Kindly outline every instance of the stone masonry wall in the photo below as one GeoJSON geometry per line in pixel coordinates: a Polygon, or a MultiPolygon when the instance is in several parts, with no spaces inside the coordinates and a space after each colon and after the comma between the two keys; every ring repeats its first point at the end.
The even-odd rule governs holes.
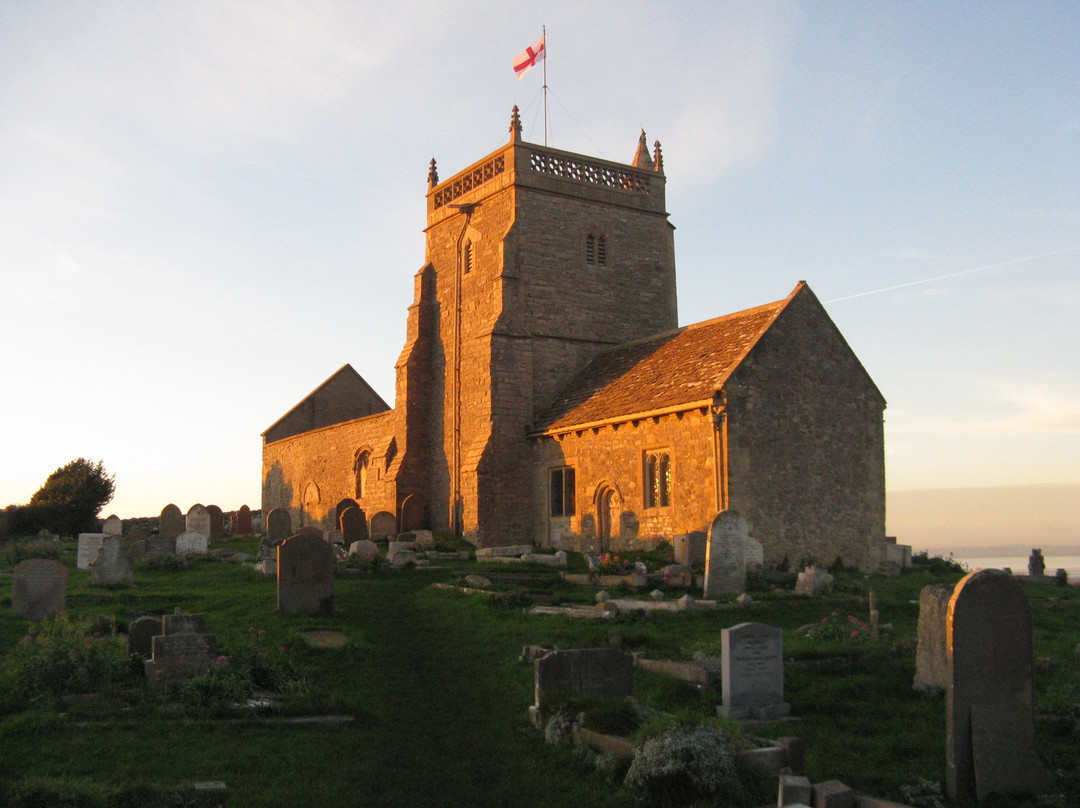
{"type": "Polygon", "coordinates": [[[727,383],[730,484],[730,506],[746,517],[752,535],[764,544],[767,564],[776,564],[786,556],[792,565],[810,561],[828,564],[840,556],[846,564],[870,568],[880,564],[885,530],[883,414],[884,400],[812,293],[806,289],[793,300],[727,383]]]}
{"type": "Polygon", "coordinates": [[[335,527],[335,508],[342,499],[357,499],[352,461],[361,449],[372,450],[368,479],[369,493],[357,501],[368,519],[381,509],[397,515],[394,484],[385,477],[386,455],[378,450],[386,446],[388,436],[393,434],[394,410],[383,413],[308,432],[264,445],[262,510],[264,514],[277,507],[288,507],[292,513],[294,530],[311,524],[328,530],[335,527]],[[304,496],[313,482],[317,491],[317,502],[304,496]]]}

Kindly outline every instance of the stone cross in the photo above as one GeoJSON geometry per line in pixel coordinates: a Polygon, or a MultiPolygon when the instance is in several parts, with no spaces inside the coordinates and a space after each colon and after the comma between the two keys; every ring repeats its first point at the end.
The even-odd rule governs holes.
{"type": "Polygon", "coordinates": [[[1053,784],[1034,750],[1033,644],[1030,606],[1018,581],[1000,570],[986,569],[966,575],[957,585],[949,603],[946,636],[947,659],[946,716],[947,748],[946,785],[950,797],[957,801],[981,800],[993,793],[1042,792],[1053,784]]]}

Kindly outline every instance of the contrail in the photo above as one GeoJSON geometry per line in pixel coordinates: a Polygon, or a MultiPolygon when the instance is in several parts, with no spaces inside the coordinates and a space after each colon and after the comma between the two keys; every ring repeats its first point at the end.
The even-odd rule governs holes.
{"type": "Polygon", "coordinates": [[[988,270],[1010,265],[1027,262],[1080,250],[1080,247],[1072,247],[1056,251],[1028,257],[1015,259],[993,264],[946,274],[930,278],[923,279],[832,299],[825,302],[833,303],[847,300],[910,287],[988,270]]]}

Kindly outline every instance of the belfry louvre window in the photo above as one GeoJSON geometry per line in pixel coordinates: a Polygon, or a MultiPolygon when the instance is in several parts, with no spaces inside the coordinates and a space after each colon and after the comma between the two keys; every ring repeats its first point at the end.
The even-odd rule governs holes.
{"type": "Polygon", "coordinates": [[[550,502],[550,516],[555,517],[573,516],[575,512],[575,472],[572,467],[551,469],[549,478],[550,502]]]}
{"type": "Polygon", "coordinates": [[[463,273],[467,274],[471,272],[473,267],[473,244],[471,240],[466,240],[463,249],[463,273]]]}
{"type": "Polygon", "coordinates": [[[644,489],[645,497],[644,508],[669,507],[671,505],[672,478],[670,455],[665,451],[653,451],[645,454],[645,472],[644,489]]]}
{"type": "Polygon", "coordinates": [[[597,236],[591,233],[586,237],[586,263],[590,265],[606,265],[606,241],[603,235],[597,236]]]}

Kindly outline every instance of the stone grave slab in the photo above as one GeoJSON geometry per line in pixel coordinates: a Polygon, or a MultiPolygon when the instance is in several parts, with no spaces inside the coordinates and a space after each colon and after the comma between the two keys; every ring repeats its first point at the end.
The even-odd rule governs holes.
{"type": "Polygon", "coordinates": [[[206,555],[208,550],[208,535],[195,531],[187,531],[176,538],[176,546],[175,553],[180,556],[193,555],[206,555]]]}
{"type": "Polygon", "coordinates": [[[620,697],[631,696],[633,692],[633,656],[614,649],[599,649],[556,650],[535,661],[535,705],[541,706],[569,695],[606,695],[620,697]]]}
{"type": "Polygon", "coordinates": [[[349,551],[349,555],[368,559],[377,557],[379,553],[378,546],[372,541],[366,539],[350,543],[349,551]]]}
{"type": "Polygon", "coordinates": [[[190,508],[186,516],[185,528],[185,532],[190,533],[200,533],[209,539],[211,534],[210,514],[205,506],[197,503],[190,508]]]}
{"type": "Polygon", "coordinates": [[[105,535],[114,536],[119,536],[123,534],[122,520],[117,515],[111,515],[104,520],[102,531],[105,535]]]}
{"type": "Polygon", "coordinates": [[[348,506],[341,514],[339,518],[340,529],[343,537],[343,543],[350,546],[357,542],[368,539],[367,528],[365,516],[360,508],[353,506],[348,506]]]}
{"type": "Polygon", "coordinates": [[[300,632],[301,639],[310,647],[322,649],[335,649],[345,647],[348,643],[347,637],[342,631],[326,630],[311,630],[300,632]]]}
{"type": "Polygon", "coordinates": [[[163,539],[174,539],[186,530],[186,521],[184,515],[175,504],[168,504],[161,512],[159,522],[159,529],[158,536],[163,539]]]}
{"type": "Polygon", "coordinates": [[[209,520],[209,527],[208,540],[212,542],[220,540],[224,538],[225,532],[224,528],[225,524],[224,515],[222,509],[215,505],[210,505],[205,507],[209,520]]]}
{"type": "Polygon", "coordinates": [[[946,639],[948,676],[946,691],[946,788],[953,800],[983,800],[991,794],[1040,793],[1051,787],[1052,781],[1035,752],[1034,737],[1033,676],[1033,645],[1030,606],[1019,583],[1001,570],[985,569],[966,575],[956,586],[949,604],[946,639]]]}
{"type": "Polygon", "coordinates": [[[133,585],[134,565],[131,559],[121,546],[120,536],[114,535],[106,537],[103,541],[102,546],[90,567],[91,585],[98,586],[116,586],[129,587],[133,585]]]}
{"type": "Polygon", "coordinates": [[[48,617],[63,614],[66,606],[66,593],[67,571],[63,564],[55,560],[39,559],[28,559],[17,564],[13,571],[12,609],[15,615],[33,620],[41,620],[48,617]]]}
{"type": "Polygon", "coordinates": [[[946,652],[946,629],[948,606],[954,587],[945,585],[931,585],[923,588],[920,593],[919,604],[919,615],[917,633],[916,671],[912,686],[919,690],[942,689],[946,687],[948,676],[946,652]]]}
{"type": "Polygon", "coordinates": [[[708,598],[731,594],[738,594],[745,590],[746,576],[745,546],[748,535],[746,521],[735,511],[730,509],[721,512],[714,518],[711,528],[707,550],[704,595],[708,598]]]}
{"type": "Polygon", "coordinates": [[[334,576],[335,562],[332,547],[320,538],[299,534],[288,539],[278,547],[277,576],[278,611],[282,613],[334,613],[334,576]]]}
{"type": "Polygon", "coordinates": [[[244,536],[253,535],[254,529],[251,509],[245,504],[238,509],[234,516],[233,536],[244,536]]]}
{"type": "Polygon", "coordinates": [[[162,634],[162,620],[151,616],[144,616],[131,621],[128,628],[128,647],[129,653],[136,653],[144,657],[151,657],[153,652],[152,638],[162,634]]]}
{"type": "Polygon", "coordinates": [[[708,534],[702,531],[696,531],[677,535],[673,538],[674,563],[688,567],[705,563],[707,554],[708,534]]]}
{"type": "Polygon", "coordinates": [[[721,715],[729,718],[770,720],[788,715],[791,707],[784,701],[783,676],[783,634],[781,629],[760,623],[742,623],[721,631],[721,653],[722,706],[718,709],[721,715]]]}
{"type": "Polygon", "coordinates": [[[281,542],[293,535],[292,526],[292,519],[290,511],[284,508],[275,508],[268,513],[266,519],[266,527],[267,539],[272,542],[281,542]]]}
{"type": "Polygon", "coordinates": [[[146,555],[152,558],[175,555],[176,550],[176,544],[177,540],[176,536],[169,537],[167,536],[159,535],[155,537],[151,537],[146,540],[146,555]]]}
{"type": "Polygon", "coordinates": [[[82,570],[88,570],[96,558],[107,535],[102,533],[80,533],[78,539],[78,545],[76,567],[82,570]]]}
{"type": "Polygon", "coordinates": [[[396,535],[397,529],[397,522],[394,514],[385,511],[381,511],[376,513],[371,517],[369,527],[369,534],[372,539],[387,538],[396,535]]]}
{"type": "Polygon", "coordinates": [[[166,614],[161,619],[161,629],[159,633],[164,635],[183,634],[200,634],[205,633],[205,615],[178,612],[171,614],[166,614]]]}

